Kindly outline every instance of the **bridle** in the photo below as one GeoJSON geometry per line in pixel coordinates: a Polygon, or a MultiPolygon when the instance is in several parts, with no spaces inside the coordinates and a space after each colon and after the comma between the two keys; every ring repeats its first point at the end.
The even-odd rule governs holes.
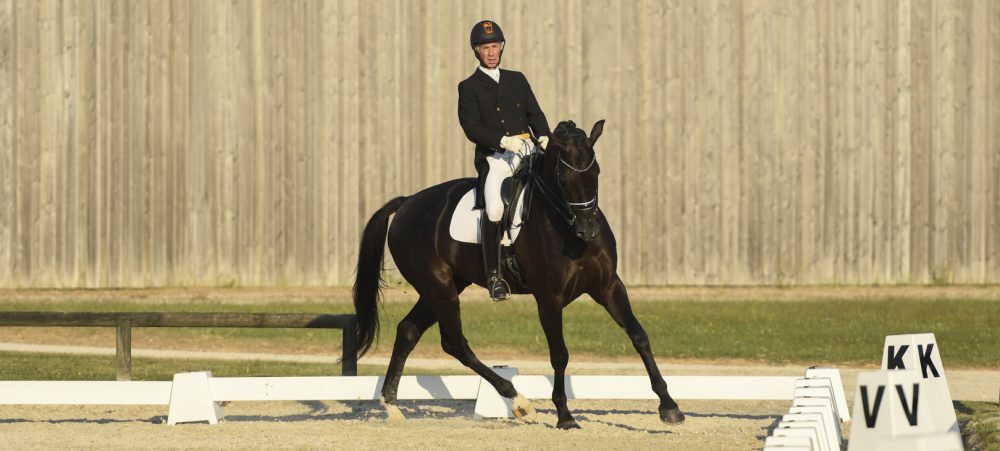
{"type": "MultiPolygon", "coordinates": [[[[557,164],[555,172],[557,182],[558,194],[540,177],[536,175],[535,180],[536,185],[545,198],[554,208],[559,215],[571,226],[575,225],[577,218],[577,213],[592,210],[597,210],[598,206],[598,195],[596,194],[591,200],[583,202],[570,202],[566,199],[564,187],[557,181],[561,179],[560,175],[560,166],[557,164]]],[[[582,168],[578,168],[565,161],[561,155],[557,155],[558,162],[562,165],[577,173],[584,173],[592,169],[596,161],[596,152],[589,164],[582,168]]]]}

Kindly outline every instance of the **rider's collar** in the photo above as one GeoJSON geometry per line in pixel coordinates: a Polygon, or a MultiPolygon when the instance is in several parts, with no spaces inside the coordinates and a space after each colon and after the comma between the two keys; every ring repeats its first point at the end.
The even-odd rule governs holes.
{"type": "Polygon", "coordinates": [[[500,68],[499,64],[495,69],[489,69],[479,64],[478,69],[482,71],[486,74],[492,79],[496,82],[499,83],[500,72],[500,68]]]}

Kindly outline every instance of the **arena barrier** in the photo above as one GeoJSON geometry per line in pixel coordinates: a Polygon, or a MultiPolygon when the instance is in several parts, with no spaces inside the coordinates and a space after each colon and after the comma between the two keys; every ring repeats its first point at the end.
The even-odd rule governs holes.
{"type": "MultiPolygon", "coordinates": [[[[88,404],[169,405],[168,424],[202,421],[216,424],[223,415],[219,403],[226,401],[331,401],[378,400],[384,378],[375,376],[290,377],[241,377],[213,378],[210,372],[177,373],[172,381],[0,381],[0,404],[88,404]]],[[[796,394],[798,377],[762,376],[667,376],[666,380],[674,399],[729,400],[792,400],[796,394]]],[[[500,396],[493,387],[478,376],[403,376],[397,393],[400,400],[476,400],[475,413],[477,418],[510,418],[512,401],[500,396]]],[[[568,399],[659,399],[652,390],[648,376],[599,376],[577,375],[566,377],[566,390],[568,399]]],[[[518,375],[515,368],[495,367],[498,373],[512,381],[520,393],[530,399],[551,399],[553,377],[538,375],[518,375]]],[[[830,390],[832,402],[846,406],[838,370],[811,370],[835,374],[838,384],[830,390]]]]}

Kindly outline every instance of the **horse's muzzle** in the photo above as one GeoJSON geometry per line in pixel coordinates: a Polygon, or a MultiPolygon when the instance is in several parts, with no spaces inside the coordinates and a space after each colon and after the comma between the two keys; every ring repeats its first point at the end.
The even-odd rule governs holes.
{"type": "Polygon", "coordinates": [[[574,225],[574,230],[576,237],[582,240],[587,242],[591,241],[597,237],[598,230],[597,224],[587,224],[591,221],[578,221],[574,225]]]}

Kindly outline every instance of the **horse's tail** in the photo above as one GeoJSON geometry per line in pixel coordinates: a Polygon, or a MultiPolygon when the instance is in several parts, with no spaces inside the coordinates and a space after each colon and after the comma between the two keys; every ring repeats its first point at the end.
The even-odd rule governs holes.
{"type": "Polygon", "coordinates": [[[396,212],[406,199],[406,197],[398,197],[389,201],[370,218],[364,230],[361,241],[356,270],[356,278],[353,290],[353,298],[357,323],[356,342],[358,346],[357,356],[361,357],[371,348],[377,336],[379,327],[378,308],[381,296],[381,289],[385,286],[383,277],[384,249],[390,215],[396,212]]]}

